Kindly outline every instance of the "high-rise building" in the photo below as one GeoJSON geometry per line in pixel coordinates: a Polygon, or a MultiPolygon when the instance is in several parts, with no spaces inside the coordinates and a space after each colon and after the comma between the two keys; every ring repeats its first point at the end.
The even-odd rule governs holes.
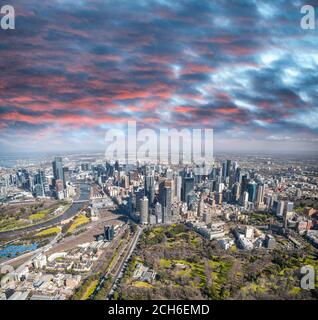
{"type": "Polygon", "coordinates": [[[140,201],[140,223],[143,224],[148,224],[149,222],[149,202],[147,197],[143,197],[140,201]]]}
{"type": "Polygon", "coordinates": [[[247,176],[246,174],[242,176],[241,190],[241,194],[243,194],[246,190],[247,192],[247,186],[249,182],[248,174],[247,176]]]}
{"type": "Polygon", "coordinates": [[[35,184],[34,187],[34,193],[36,197],[44,197],[45,195],[43,184],[35,184]]]}
{"type": "Polygon", "coordinates": [[[63,180],[59,179],[55,181],[56,194],[57,198],[61,200],[62,199],[64,199],[64,191],[63,180]]]}
{"type": "Polygon", "coordinates": [[[259,205],[263,204],[264,203],[265,189],[264,185],[262,184],[258,184],[257,187],[256,204],[259,205]]]}
{"type": "Polygon", "coordinates": [[[69,168],[67,167],[63,167],[63,181],[65,189],[66,187],[67,182],[71,181],[70,180],[70,175],[69,168]]]}
{"type": "Polygon", "coordinates": [[[176,176],[174,179],[174,196],[177,200],[178,201],[182,200],[181,199],[182,180],[181,176],[176,176]]]}
{"type": "Polygon", "coordinates": [[[170,180],[174,179],[173,178],[173,170],[169,168],[166,170],[166,178],[170,180]]]}
{"type": "Polygon", "coordinates": [[[255,202],[256,198],[256,190],[257,186],[255,182],[250,182],[252,183],[248,183],[247,187],[247,191],[249,195],[249,202],[255,202]]]}
{"type": "Polygon", "coordinates": [[[166,186],[164,188],[164,197],[162,205],[163,211],[163,223],[170,223],[171,221],[171,199],[172,191],[170,187],[166,186]]]}
{"type": "Polygon", "coordinates": [[[158,224],[162,223],[162,206],[158,201],[155,205],[155,209],[154,209],[156,217],[156,221],[158,224]]]}
{"type": "Polygon", "coordinates": [[[286,212],[288,213],[292,213],[294,210],[294,206],[293,202],[286,202],[286,212]]]}
{"type": "Polygon", "coordinates": [[[239,182],[237,182],[233,185],[232,190],[232,197],[234,203],[235,201],[235,203],[239,201],[241,189],[241,186],[239,182]]]}
{"type": "Polygon", "coordinates": [[[144,193],[144,189],[138,189],[135,193],[135,206],[136,212],[140,213],[141,208],[140,205],[141,201],[143,198],[145,194],[144,193]]]}
{"type": "Polygon", "coordinates": [[[108,241],[112,241],[114,237],[115,234],[114,227],[113,225],[109,226],[104,226],[104,239],[108,241]]]}
{"type": "Polygon", "coordinates": [[[64,185],[64,180],[63,167],[62,158],[60,157],[55,157],[55,158],[52,164],[53,170],[53,174],[55,181],[57,180],[61,180],[63,183],[63,187],[64,185]]]}
{"type": "Polygon", "coordinates": [[[194,178],[192,177],[184,177],[182,181],[181,197],[181,201],[186,202],[187,202],[187,197],[194,189],[194,178]]]}
{"type": "Polygon", "coordinates": [[[249,195],[247,191],[244,191],[242,195],[241,196],[240,201],[240,205],[246,208],[248,204],[249,195]]]}
{"type": "Polygon", "coordinates": [[[232,169],[231,166],[231,160],[227,160],[226,163],[226,177],[229,177],[230,175],[232,170],[230,169],[232,169]]]}
{"type": "Polygon", "coordinates": [[[284,201],[279,201],[277,207],[276,211],[276,215],[279,217],[283,217],[284,209],[284,205],[285,205],[284,201]]]}
{"type": "Polygon", "coordinates": [[[38,197],[44,197],[47,192],[48,194],[49,188],[47,182],[47,180],[45,174],[43,170],[38,170],[38,172],[34,177],[34,192],[37,198],[38,197]]]}
{"type": "Polygon", "coordinates": [[[145,194],[149,201],[150,206],[152,206],[154,202],[155,194],[155,189],[154,176],[152,175],[147,175],[145,179],[145,194]]]}

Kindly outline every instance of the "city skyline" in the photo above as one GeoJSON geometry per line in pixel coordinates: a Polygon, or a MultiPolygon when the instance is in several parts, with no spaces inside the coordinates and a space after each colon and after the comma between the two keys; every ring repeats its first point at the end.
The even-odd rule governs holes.
{"type": "Polygon", "coordinates": [[[303,30],[300,26],[302,2],[298,1],[278,1],[273,4],[252,0],[239,4],[234,1],[180,1],[176,3],[164,1],[122,1],[114,5],[114,1],[75,1],[71,0],[53,1],[17,0],[14,4],[16,15],[16,30],[0,30],[1,41],[2,71],[0,81],[0,147],[3,154],[73,152],[77,150],[105,152],[105,131],[110,128],[122,128],[132,119],[142,128],[214,128],[214,148],[216,152],[295,153],[316,153],[318,138],[318,112],[315,103],[318,94],[316,89],[318,57],[316,51],[316,30],[303,30]]]}

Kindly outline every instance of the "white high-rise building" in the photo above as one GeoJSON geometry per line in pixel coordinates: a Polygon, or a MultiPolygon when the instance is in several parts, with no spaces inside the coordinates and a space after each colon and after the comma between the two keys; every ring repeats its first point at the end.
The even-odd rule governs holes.
{"type": "Polygon", "coordinates": [[[140,201],[140,223],[143,224],[148,224],[149,216],[149,202],[147,197],[143,197],[140,201]]]}

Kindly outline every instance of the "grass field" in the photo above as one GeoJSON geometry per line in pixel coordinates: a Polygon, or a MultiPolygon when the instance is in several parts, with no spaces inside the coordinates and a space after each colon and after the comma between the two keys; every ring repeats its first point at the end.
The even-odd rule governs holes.
{"type": "Polygon", "coordinates": [[[80,214],[82,215],[77,216],[74,221],[70,227],[67,232],[68,234],[72,234],[78,227],[89,222],[90,220],[90,219],[86,217],[87,216],[80,214]]]}
{"type": "Polygon", "coordinates": [[[25,221],[21,220],[17,220],[13,218],[8,218],[10,219],[2,220],[0,223],[0,232],[8,231],[11,230],[22,227],[26,225],[25,221]]]}
{"type": "Polygon", "coordinates": [[[138,282],[134,282],[133,285],[134,287],[141,288],[152,288],[154,287],[150,284],[146,282],[140,281],[136,281],[138,282]]]}
{"type": "Polygon", "coordinates": [[[29,220],[33,221],[40,220],[44,218],[48,215],[48,212],[39,212],[34,214],[33,214],[28,217],[29,220]]]}
{"type": "Polygon", "coordinates": [[[48,236],[56,234],[60,232],[61,230],[61,228],[57,227],[53,227],[48,229],[47,229],[40,232],[35,235],[38,236],[48,236]]]}
{"type": "Polygon", "coordinates": [[[98,285],[99,281],[97,280],[93,280],[95,281],[92,281],[85,291],[81,298],[79,299],[82,300],[88,300],[90,296],[94,293],[95,290],[98,285]]]}

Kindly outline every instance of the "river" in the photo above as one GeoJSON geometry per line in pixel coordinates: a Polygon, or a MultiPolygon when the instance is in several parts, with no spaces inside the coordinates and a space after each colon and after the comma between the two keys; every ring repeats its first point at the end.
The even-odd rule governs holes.
{"type": "MultiPolygon", "coordinates": [[[[50,227],[62,221],[70,218],[76,214],[85,204],[85,202],[83,203],[73,203],[71,207],[64,212],[65,213],[61,215],[48,221],[35,225],[23,228],[23,229],[9,231],[1,232],[0,235],[0,239],[5,239],[20,236],[25,233],[28,232],[36,230],[41,228],[50,227]]],[[[86,183],[81,183],[80,186],[80,194],[79,201],[89,201],[90,191],[90,185],[86,183]]]]}

